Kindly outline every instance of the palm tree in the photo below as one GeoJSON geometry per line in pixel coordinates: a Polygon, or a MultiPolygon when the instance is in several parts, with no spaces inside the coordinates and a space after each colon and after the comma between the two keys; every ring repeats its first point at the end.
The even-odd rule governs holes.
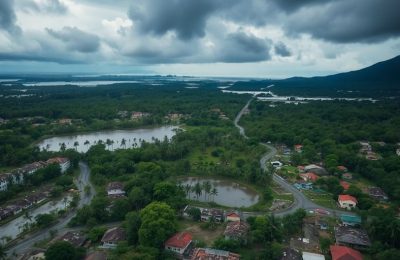
{"type": "Polygon", "coordinates": [[[218,194],[218,189],[217,191],[216,187],[213,187],[211,191],[211,195],[213,195],[213,202],[214,200],[214,196],[217,196],[218,194]]]}
{"type": "Polygon", "coordinates": [[[85,146],[86,144],[86,146],[90,144],[90,143],[87,139],[84,143],[85,146]]]}
{"type": "Polygon", "coordinates": [[[65,151],[66,149],[66,145],[64,142],[60,144],[60,149],[61,151],[65,151]]]}
{"type": "Polygon", "coordinates": [[[126,141],[123,137],[121,141],[121,146],[125,146],[123,147],[126,148],[126,141]]]}
{"type": "Polygon", "coordinates": [[[201,186],[199,182],[197,182],[195,186],[193,187],[194,191],[193,189],[194,192],[197,196],[198,199],[202,193],[202,184],[201,186]]]}
{"type": "Polygon", "coordinates": [[[107,139],[106,142],[106,144],[109,150],[109,147],[112,143],[113,142],[109,139],[107,139]]]}
{"type": "Polygon", "coordinates": [[[190,199],[190,192],[192,191],[192,187],[189,183],[185,185],[184,188],[185,191],[187,196],[189,197],[189,201],[190,199]]]}
{"type": "Polygon", "coordinates": [[[209,182],[208,180],[204,182],[203,185],[204,192],[205,196],[205,198],[207,201],[206,197],[207,193],[209,195],[211,191],[212,187],[212,186],[210,182],[210,180],[209,182]]]}
{"type": "Polygon", "coordinates": [[[75,141],[74,144],[75,149],[77,150],[78,145],[79,147],[79,142],[77,141],[75,141]]]}

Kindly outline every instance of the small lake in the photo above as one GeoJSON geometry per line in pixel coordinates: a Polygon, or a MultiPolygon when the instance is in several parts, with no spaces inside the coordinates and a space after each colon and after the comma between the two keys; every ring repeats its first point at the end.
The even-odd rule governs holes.
{"type": "Polygon", "coordinates": [[[218,204],[230,207],[240,208],[241,207],[247,207],[251,206],[255,204],[259,201],[260,197],[257,192],[252,189],[248,187],[234,182],[234,181],[209,178],[188,177],[186,178],[180,179],[180,182],[184,187],[188,184],[194,187],[198,181],[201,185],[207,181],[209,181],[212,187],[215,187],[218,193],[218,194],[214,196],[210,194],[205,194],[203,188],[202,194],[198,198],[194,192],[190,192],[187,198],[197,200],[202,202],[206,202],[213,201],[218,204]]]}
{"type": "MultiPolygon", "coordinates": [[[[53,211],[57,211],[66,209],[69,204],[72,200],[72,196],[65,196],[67,197],[54,201],[50,201],[35,209],[28,210],[27,216],[24,214],[13,220],[1,226],[0,227],[0,240],[5,237],[9,237],[15,239],[19,234],[23,232],[24,227],[35,222],[35,217],[40,214],[45,214],[49,213],[53,211]]],[[[5,242],[6,241],[1,241],[0,244],[5,242]]]]}
{"type": "Polygon", "coordinates": [[[157,139],[162,141],[166,136],[169,140],[176,134],[177,126],[163,126],[162,127],[152,128],[146,128],[130,130],[111,130],[86,133],[71,135],[52,137],[44,140],[38,143],[40,150],[59,151],[64,142],[66,149],[75,149],[79,152],[85,153],[93,145],[97,144],[100,140],[106,145],[106,149],[111,150],[132,148],[140,146],[142,141],[153,142],[157,139]],[[107,139],[111,140],[113,143],[109,145],[106,144],[107,139]],[[73,145],[77,142],[77,146],[73,145]],[[125,145],[123,142],[125,139],[125,145]]]}

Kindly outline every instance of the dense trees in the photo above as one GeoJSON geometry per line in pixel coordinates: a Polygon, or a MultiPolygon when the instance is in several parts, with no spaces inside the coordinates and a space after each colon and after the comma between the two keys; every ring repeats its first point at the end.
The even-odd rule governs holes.
{"type": "Polygon", "coordinates": [[[85,250],[82,248],[74,248],[69,242],[63,241],[58,241],[49,246],[45,253],[45,258],[49,260],[57,259],[60,260],[78,260],[82,259],[85,255],[85,250]]]}
{"type": "Polygon", "coordinates": [[[177,229],[177,225],[175,213],[172,208],[165,203],[159,202],[153,202],[147,206],[140,212],[141,224],[139,231],[139,238],[140,244],[144,246],[148,246],[158,248],[162,248],[163,244],[171,235],[175,233],[177,229]]]}

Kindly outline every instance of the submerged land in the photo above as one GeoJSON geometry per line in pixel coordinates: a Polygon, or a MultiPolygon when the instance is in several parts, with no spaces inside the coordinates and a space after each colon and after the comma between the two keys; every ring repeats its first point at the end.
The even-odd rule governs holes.
{"type": "Polygon", "coordinates": [[[199,259],[200,255],[217,256],[233,259],[301,259],[308,256],[332,258],[344,250],[355,259],[396,259],[400,258],[399,215],[400,187],[400,81],[398,75],[399,61],[398,57],[360,71],[318,78],[294,78],[282,80],[177,77],[173,76],[140,76],[2,75],[0,82],[0,258],[21,259],[35,255],[57,260],[66,255],[72,259],[199,259]]]}

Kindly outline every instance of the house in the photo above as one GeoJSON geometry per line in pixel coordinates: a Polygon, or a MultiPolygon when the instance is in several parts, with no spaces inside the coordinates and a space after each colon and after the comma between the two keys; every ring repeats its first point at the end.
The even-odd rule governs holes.
{"type": "Polygon", "coordinates": [[[370,246],[371,244],[369,237],[366,231],[362,229],[350,227],[342,226],[337,226],[339,227],[335,227],[335,234],[336,244],[339,245],[348,246],[356,248],[363,249],[370,246]]]}
{"type": "Polygon", "coordinates": [[[337,166],[337,169],[341,172],[346,172],[349,170],[344,166],[337,166]]]}
{"type": "Polygon", "coordinates": [[[220,260],[238,260],[240,259],[240,255],[235,253],[232,253],[228,251],[220,250],[209,248],[195,248],[192,255],[191,260],[213,260],[211,259],[220,260]]]}
{"type": "Polygon", "coordinates": [[[300,252],[298,250],[291,248],[285,248],[282,253],[282,258],[279,259],[282,260],[302,260],[302,256],[300,252]]]}
{"type": "Polygon", "coordinates": [[[307,252],[303,252],[302,255],[302,259],[305,260],[325,260],[325,259],[324,255],[313,253],[307,252]]]}
{"type": "Polygon", "coordinates": [[[379,158],[379,156],[375,153],[376,152],[368,151],[366,157],[366,159],[371,160],[378,160],[379,158]]]}
{"type": "Polygon", "coordinates": [[[297,166],[298,171],[301,173],[305,172],[304,171],[304,168],[306,167],[299,165],[301,166],[297,166]]]}
{"type": "Polygon", "coordinates": [[[377,200],[384,201],[388,200],[388,198],[386,194],[381,188],[377,187],[370,187],[369,186],[368,191],[369,196],[377,200]]]}
{"type": "Polygon", "coordinates": [[[279,161],[272,161],[271,164],[272,166],[278,169],[282,167],[284,165],[279,161]]]}
{"type": "Polygon", "coordinates": [[[301,152],[302,152],[303,145],[299,144],[295,144],[297,145],[294,145],[294,149],[295,151],[300,153],[301,152]]]}
{"type": "Polygon", "coordinates": [[[20,214],[18,213],[22,212],[22,208],[20,206],[16,205],[10,205],[5,208],[10,211],[10,213],[11,211],[13,215],[20,214]]]}
{"type": "Polygon", "coordinates": [[[319,176],[312,172],[306,172],[308,173],[303,173],[299,175],[303,180],[307,182],[309,181],[314,182],[318,180],[319,178],[319,176]]]}
{"type": "Polygon", "coordinates": [[[357,203],[357,199],[355,197],[348,195],[339,195],[338,199],[339,207],[342,208],[349,210],[350,210],[356,207],[357,203]]]}
{"type": "Polygon", "coordinates": [[[345,179],[349,180],[353,179],[353,175],[350,173],[344,173],[343,175],[342,173],[342,178],[345,179]]]}
{"type": "Polygon", "coordinates": [[[71,231],[66,233],[60,237],[55,239],[57,241],[65,241],[69,243],[75,247],[79,247],[83,246],[86,240],[86,236],[81,232],[78,231],[72,232],[71,231]]]}
{"type": "Polygon", "coordinates": [[[332,255],[332,260],[361,260],[363,259],[362,254],[358,251],[348,247],[344,246],[331,245],[330,247],[331,257],[332,255]]]}
{"type": "Polygon", "coordinates": [[[122,241],[126,239],[126,235],[125,230],[119,227],[113,227],[115,228],[108,229],[103,236],[101,240],[102,245],[101,246],[101,247],[106,248],[116,248],[117,244],[122,241]]]}
{"type": "Polygon", "coordinates": [[[151,115],[150,113],[143,112],[133,111],[131,114],[131,120],[135,120],[136,121],[141,119],[145,117],[147,117],[151,115]]]}
{"type": "Polygon", "coordinates": [[[165,246],[165,250],[171,251],[178,255],[179,256],[183,256],[188,249],[189,249],[192,242],[192,236],[190,233],[186,232],[180,232],[175,234],[166,241],[164,245],[165,246]]]}
{"type": "Polygon", "coordinates": [[[47,164],[59,164],[61,169],[61,173],[64,173],[69,169],[70,165],[70,160],[68,158],[60,157],[54,157],[56,158],[51,158],[46,161],[47,164]]]}
{"type": "Polygon", "coordinates": [[[312,172],[319,176],[325,176],[330,174],[325,170],[325,169],[320,166],[313,164],[311,164],[304,167],[304,169],[305,172],[312,172]]]}
{"type": "Polygon", "coordinates": [[[357,226],[361,225],[362,222],[361,217],[354,215],[341,214],[340,219],[343,225],[346,226],[357,226]]]}
{"type": "Polygon", "coordinates": [[[226,221],[240,221],[240,215],[238,213],[234,212],[229,212],[231,213],[226,214],[226,221]]]}
{"type": "Polygon", "coordinates": [[[13,215],[13,211],[7,208],[0,208],[0,220],[3,220],[13,215]]]}
{"type": "Polygon", "coordinates": [[[246,222],[240,221],[236,221],[234,222],[230,222],[228,223],[224,232],[225,239],[239,240],[240,241],[247,242],[247,237],[250,227],[246,222]]]}
{"type": "Polygon", "coordinates": [[[107,195],[109,196],[113,196],[117,195],[118,196],[125,195],[125,191],[123,189],[123,184],[120,182],[112,182],[107,185],[107,195]]]}
{"type": "Polygon", "coordinates": [[[16,205],[20,207],[24,210],[25,210],[31,207],[33,204],[32,202],[26,199],[21,199],[16,201],[15,200],[14,205],[16,205]]]}
{"type": "Polygon", "coordinates": [[[0,191],[6,191],[8,189],[9,179],[9,174],[0,174],[0,191]]]}
{"type": "Polygon", "coordinates": [[[101,251],[95,251],[89,254],[85,257],[85,260],[107,260],[107,256],[105,252],[101,251]]]}
{"type": "Polygon", "coordinates": [[[63,125],[71,125],[72,123],[72,119],[64,118],[59,120],[58,119],[58,124],[63,125]]]}
{"type": "Polygon", "coordinates": [[[350,185],[348,182],[344,181],[340,181],[340,185],[343,187],[344,191],[347,191],[349,189],[350,185]]]}
{"type": "Polygon", "coordinates": [[[372,146],[368,143],[370,142],[362,141],[360,143],[361,147],[360,152],[362,153],[366,153],[370,151],[372,151],[372,146]]]}
{"type": "Polygon", "coordinates": [[[212,219],[217,222],[223,222],[224,220],[224,213],[222,210],[216,209],[209,209],[205,208],[201,210],[201,221],[209,221],[212,219]]]}
{"type": "Polygon", "coordinates": [[[46,195],[43,193],[34,193],[32,194],[25,197],[27,198],[25,198],[29,203],[33,204],[37,204],[43,202],[45,199],[46,201],[46,195]]]}

